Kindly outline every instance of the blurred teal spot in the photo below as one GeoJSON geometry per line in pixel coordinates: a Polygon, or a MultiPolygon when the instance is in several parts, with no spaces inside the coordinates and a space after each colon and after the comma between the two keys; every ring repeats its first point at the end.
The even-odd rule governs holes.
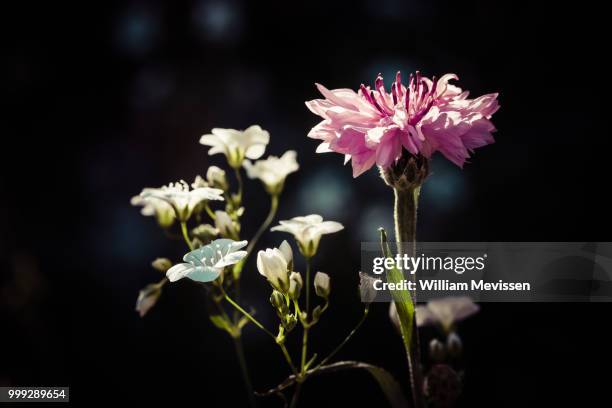
{"type": "Polygon", "coordinates": [[[336,171],[330,168],[324,168],[314,172],[311,176],[306,179],[298,193],[300,214],[308,214],[315,213],[323,215],[325,219],[340,220],[345,219],[350,215],[352,196],[353,198],[352,184],[345,178],[339,176],[336,171]]]}
{"type": "Polygon", "coordinates": [[[444,158],[437,154],[432,161],[430,175],[425,182],[422,188],[421,195],[421,205],[443,212],[449,212],[461,207],[465,204],[466,190],[470,187],[464,171],[444,158]]]}

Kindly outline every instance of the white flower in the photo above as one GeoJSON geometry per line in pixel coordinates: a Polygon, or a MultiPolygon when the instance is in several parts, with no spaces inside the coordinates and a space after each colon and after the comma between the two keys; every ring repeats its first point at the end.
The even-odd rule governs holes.
{"type": "Polygon", "coordinates": [[[227,212],[217,210],[219,211],[215,211],[215,226],[221,236],[226,237],[238,237],[238,232],[235,225],[233,221],[227,212]]]}
{"type": "Polygon", "coordinates": [[[225,267],[235,264],[246,256],[247,252],[240,249],[247,245],[247,241],[235,241],[228,239],[217,239],[209,244],[188,253],[183,257],[184,263],[180,263],[174,266],[167,271],[166,275],[171,282],[187,277],[195,281],[204,282],[209,282],[217,279],[225,267]]]}
{"type": "Polygon", "coordinates": [[[426,306],[422,305],[417,306],[416,311],[417,326],[423,326],[439,324],[445,332],[449,332],[452,328],[454,323],[464,319],[478,312],[480,307],[472,301],[470,297],[446,297],[429,301],[426,306]]]}
{"type": "Polygon", "coordinates": [[[170,227],[173,223],[176,215],[172,206],[165,201],[160,199],[148,198],[146,199],[140,196],[133,196],[130,202],[132,206],[142,206],[141,214],[145,216],[154,216],[161,227],[166,228],[170,227]]]}
{"type": "Polygon", "coordinates": [[[190,190],[189,186],[184,180],[157,188],[146,188],[141,192],[140,197],[146,202],[155,203],[162,200],[170,205],[175,211],[177,216],[181,222],[186,221],[191,215],[194,209],[200,202],[208,200],[223,200],[222,194],[223,190],[205,187],[201,187],[190,190]]]}
{"type": "Polygon", "coordinates": [[[257,266],[259,273],[267,279],[273,288],[280,292],[285,293],[289,290],[290,285],[289,274],[288,261],[282,251],[277,248],[271,249],[269,248],[264,251],[259,251],[257,258],[257,266]]]}
{"type": "Polygon", "coordinates": [[[269,133],[256,124],[243,131],[232,129],[226,129],[216,128],[212,129],[212,134],[205,134],[200,139],[200,144],[212,147],[208,151],[209,155],[223,153],[226,157],[230,166],[234,168],[240,168],[245,157],[254,160],[259,159],[264,153],[266,146],[269,142],[269,133]]]}
{"type": "Polygon", "coordinates": [[[273,227],[270,231],[278,231],[287,232],[293,234],[298,243],[300,250],[304,256],[311,257],[316,254],[321,236],[339,231],[344,228],[340,223],[332,221],[324,221],[320,215],[313,214],[301,217],[295,217],[290,220],[286,220],[280,221],[280,225],[273,227]]]}
{"type": "Polygon", "coordinates": [[[224,191],[228,189],[228,185],[226,177],[226,172],[222,169],[216,166],[210,166],[207,171],[206,176],[207,181],[210,186],[224,190],[224,191]]]}
{"type": "Polygon", "coordinates": [[[295,151],[291,150],[286,152],[279,158],[275,156],[270,156],[264,160],[258,160],[253,165],[249,160],[245,160],[243,164],[249,178],[254,179],[260,179],[270,194],[277,194],[281,192],[286,178],[289,174],[298,170],[299,166],[296,160],[297,155],[295,151]]]}
{"type": "MultiPolygon", "coordinates": [[[[454,323],[464,319],[478,312],[480,307],[472,301],[469,297],[448,297],[429,301],[426,305],[418,305],[415,310],[417,327],[438,324],[448,334],[453,327],[454,323]]],[[[400,330],[400,322],[395,303],[391,302],[389,310],[389,315],[391,320],[398,330],[400,330]]]]}
{"type": "Polygon", "coordinates": [[[317,272],[314,279],[315,293],[320,297],[327,299],[330,293],[330,280],[329,276],[325,273],[321,272],[317,272]]]}

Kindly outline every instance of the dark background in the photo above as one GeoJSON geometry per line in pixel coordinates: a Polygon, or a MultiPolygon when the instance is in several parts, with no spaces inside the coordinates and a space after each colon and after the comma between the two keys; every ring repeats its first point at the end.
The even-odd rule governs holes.
{"type": "MultiPolygon", "coordinates": [[[[355,180],[339,155],[315,155],[316,142],[304,136],[319,121],[302,103],[317,96],[314,81],[336,88],[371,83],[381,71],[389,84],[395,71],[421,70],[427,77],[454,71],[472,95],[500,91],[501,110],[493,117],[498,130],[495,144],[479,150],[463,171],[437,157],[422,195],[418,238],[425,241],[610,241],[609,203],[608,30],[605,13],[595,3],[385,0],[282,2],[201,0],[190,2],[21,3],[3,10],[3,109],[0,246],[0,385],[70,385],[73,403],[130,401],[139,404],[164,401],[209,406],[246,406],[230,340],[209,323],[199,288],[187,281],[167,286],[158,305],[142,320],[133,310],[138,289],[161,278],[148,264],[158,255],[178,259],[183,250],[181,243],[167,240],[152,219],[142,217],[128,200],[143,188],[203,174],[209,164],[221,164],[220,156],[208,157],[198,137],[213,127],[245,128],[255,122],[271,132],[270,154],[296,149],[302,170],[291,176],[281,202],[280,219],[316,212],[347,226],[343,232],[324,238],[315,268],[329,272],[334,285],[331,309],[313,335],[313,346],[324,354],[340,341],[358,319],[362,309],[356,294],[360,241],[377,240],[376,227],[391,224],[392,195],[373,171],[355,180]]],[[[459,325],[465,343],[467,376],[461,406],[608,406],[605,382],[609,377],[610,347],[607,333],[612,309],[608,304],[483,304],[481,313],[459,325]]],[[[386,305],[377,305],[363,329],[338,357],[380,364],[405,382],[406,372],[400,341],[388,320],[386,305]]],[[[305,385],[303,406],[385,404],[383,395],[365,373],[345,373],[314,379],[305,385]]],[[[255,388],[262,390],[279,382],[287,373],[279,352],[263,334],[249,326],[244,335],[255,388]]],[[[257,307],[259,318],[271,327],[277,323],[266,301],[269,289],[252,264],[245,272],[246,302],[257,307]]],[[[267,210],[267,197],[256,182],[245,190],[249,214],[244,236],[252,234],[267,210]]],[[[267,234],[260,245],[278,245],[282,235],[267,234]]],[[[275,398],[263,402],[275,407],[275,398]]]]}

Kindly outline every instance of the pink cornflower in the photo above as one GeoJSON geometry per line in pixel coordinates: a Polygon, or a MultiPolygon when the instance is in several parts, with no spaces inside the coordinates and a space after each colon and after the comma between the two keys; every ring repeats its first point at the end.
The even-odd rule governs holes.
{"type": "Polygon", "coordinates": [[[377,75],[374,90],[362,84],[357,92],[350,89],[329,90],[320,84],[315,84],[325,99],[317,99],[306,102],[307,107],[314,113],[324,119],[309,132],[308,137],[322,140],[316,152],[337,152],[345,155],[345,161],[351,160],[355,178],[376,164],[383,168],[388,168],[400,158],[404,148],[413,155],[422,155],[428,158],[437,151],[461,168],[474,149],[493,143],[492,133],[496,130],[490,119],[498,108],[497,93],[487,94],[474,99],[468,99],[468,92],[448,83],[459,78],[454,74],[447,74],[438,79],[429,80],[417,71],[415,75],[410,75],[408,87],[402,85],[399,71],[389,93],[385,89],[382,76],[377,75]]]}

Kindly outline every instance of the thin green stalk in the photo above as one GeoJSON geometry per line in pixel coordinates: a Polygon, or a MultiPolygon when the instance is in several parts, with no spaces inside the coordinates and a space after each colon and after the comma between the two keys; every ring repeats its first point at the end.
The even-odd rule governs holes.
{"type": "Polygon", "coordinates": [[[262,324],[249,313],[246,311],[232,299],[228,296],[226,292],[221,288],[222,293],[226,301],[227,301],[235,308],[242,313],[245,317],[262,330],[276,341],[276,336],[262,325],[262,324]]]}
{"type": "Polygon", "coordinates": [[[283,344],[279,344],[280,347],[293,373],[293,374],[298,375],[298,371],[294,364],[292,359],[285,345],[283,344]]]}
{"type": "Polygon", "coordinates": [[[241,336],[233,337],[235,348],[242,374],[245,385],[247,390],[250,407],[254,408],[258,405],[256,403],[254,389],[251,382],[245,357],[242,343],[241,336]]]}
{"type": "MultiPolygon", "coordinates": [[[[301,367],[301,373],[304,373],[305,371],[307,356],[308,341],[309,329],[309,325],[307,322],[303,322],[303,335],[302,344],[301,367]]],[[[308,320],[310,313],[310,283],[311,257],[306,257],[306,278],[305,282],[306,288],[306,305],[305,310],[306,316],[306,320],[308,320]]]]}
{"type": "Polygon", "coordinates": [[[194,249],[190,239],[189,236],[186,223],[185,221],[181,221],[180,226],[181,224],[181,229],[183,237],[187,245],[192,252],[194,249]]]}
{"type": "Polygon", "coordinates": [[[239,202],[242,202],[243,188],[243,182],[242,177],[240,173],[240,168],[235,166],[234,170],[235,176],[237,180],[238,184],[238,190],[237,194],[239,199],[239,202]]]}
{"type": "Polygon", "coordinates": [[[252,252],[257,242],[265,231],[266,231],[274,219],[278,210],[279,198],[279,194],[271,195],[271,200],[270,209],[267,216],[249,243],[246,250],[248,255],[243,259],[249,258],[248,257],[252,252]]]}
{"type": "Polygon", "coordinates": [[[310,278],[311,262],[311,258],[307,256],[306,261],[306,281],[305,279],[306,285],[306,306],[305,310],[308,315],[310,311],[310,278]]]}
{"type": "Polygon", "coordinates": [[[212,220],[214,221],[216,218],[216,216],[212,209],[210,207],[208,203],[209,202],[205,202],[204,204],[204,208],[207,213],[212,220]]]}
{"type": "Polygon", "coordinates": [[[364,309],[364,313],[361,319],[353,329],[341,343],[325,358],[317,365],[317,368],[321,367],[337,354],[348,342],[352,337],[359,329],[365,321],[369,313],[369,309],[370,305],[368,303],[364,309]]]}
{"type": "Polygon", "coordinates": [[[233,271],[234,276],[236,280],[239,280],[240,275],[249,257],[252,253],[254,249],[256,244],[263,234],[268,228],[274,219],[278,210],[279,198],[279,194],[275,194],[271,196],[271,202],[270,209],[267,216],[253,237],[249,242],[246,249],[247,255],[238,263],[234,266],[233,271]]]}

